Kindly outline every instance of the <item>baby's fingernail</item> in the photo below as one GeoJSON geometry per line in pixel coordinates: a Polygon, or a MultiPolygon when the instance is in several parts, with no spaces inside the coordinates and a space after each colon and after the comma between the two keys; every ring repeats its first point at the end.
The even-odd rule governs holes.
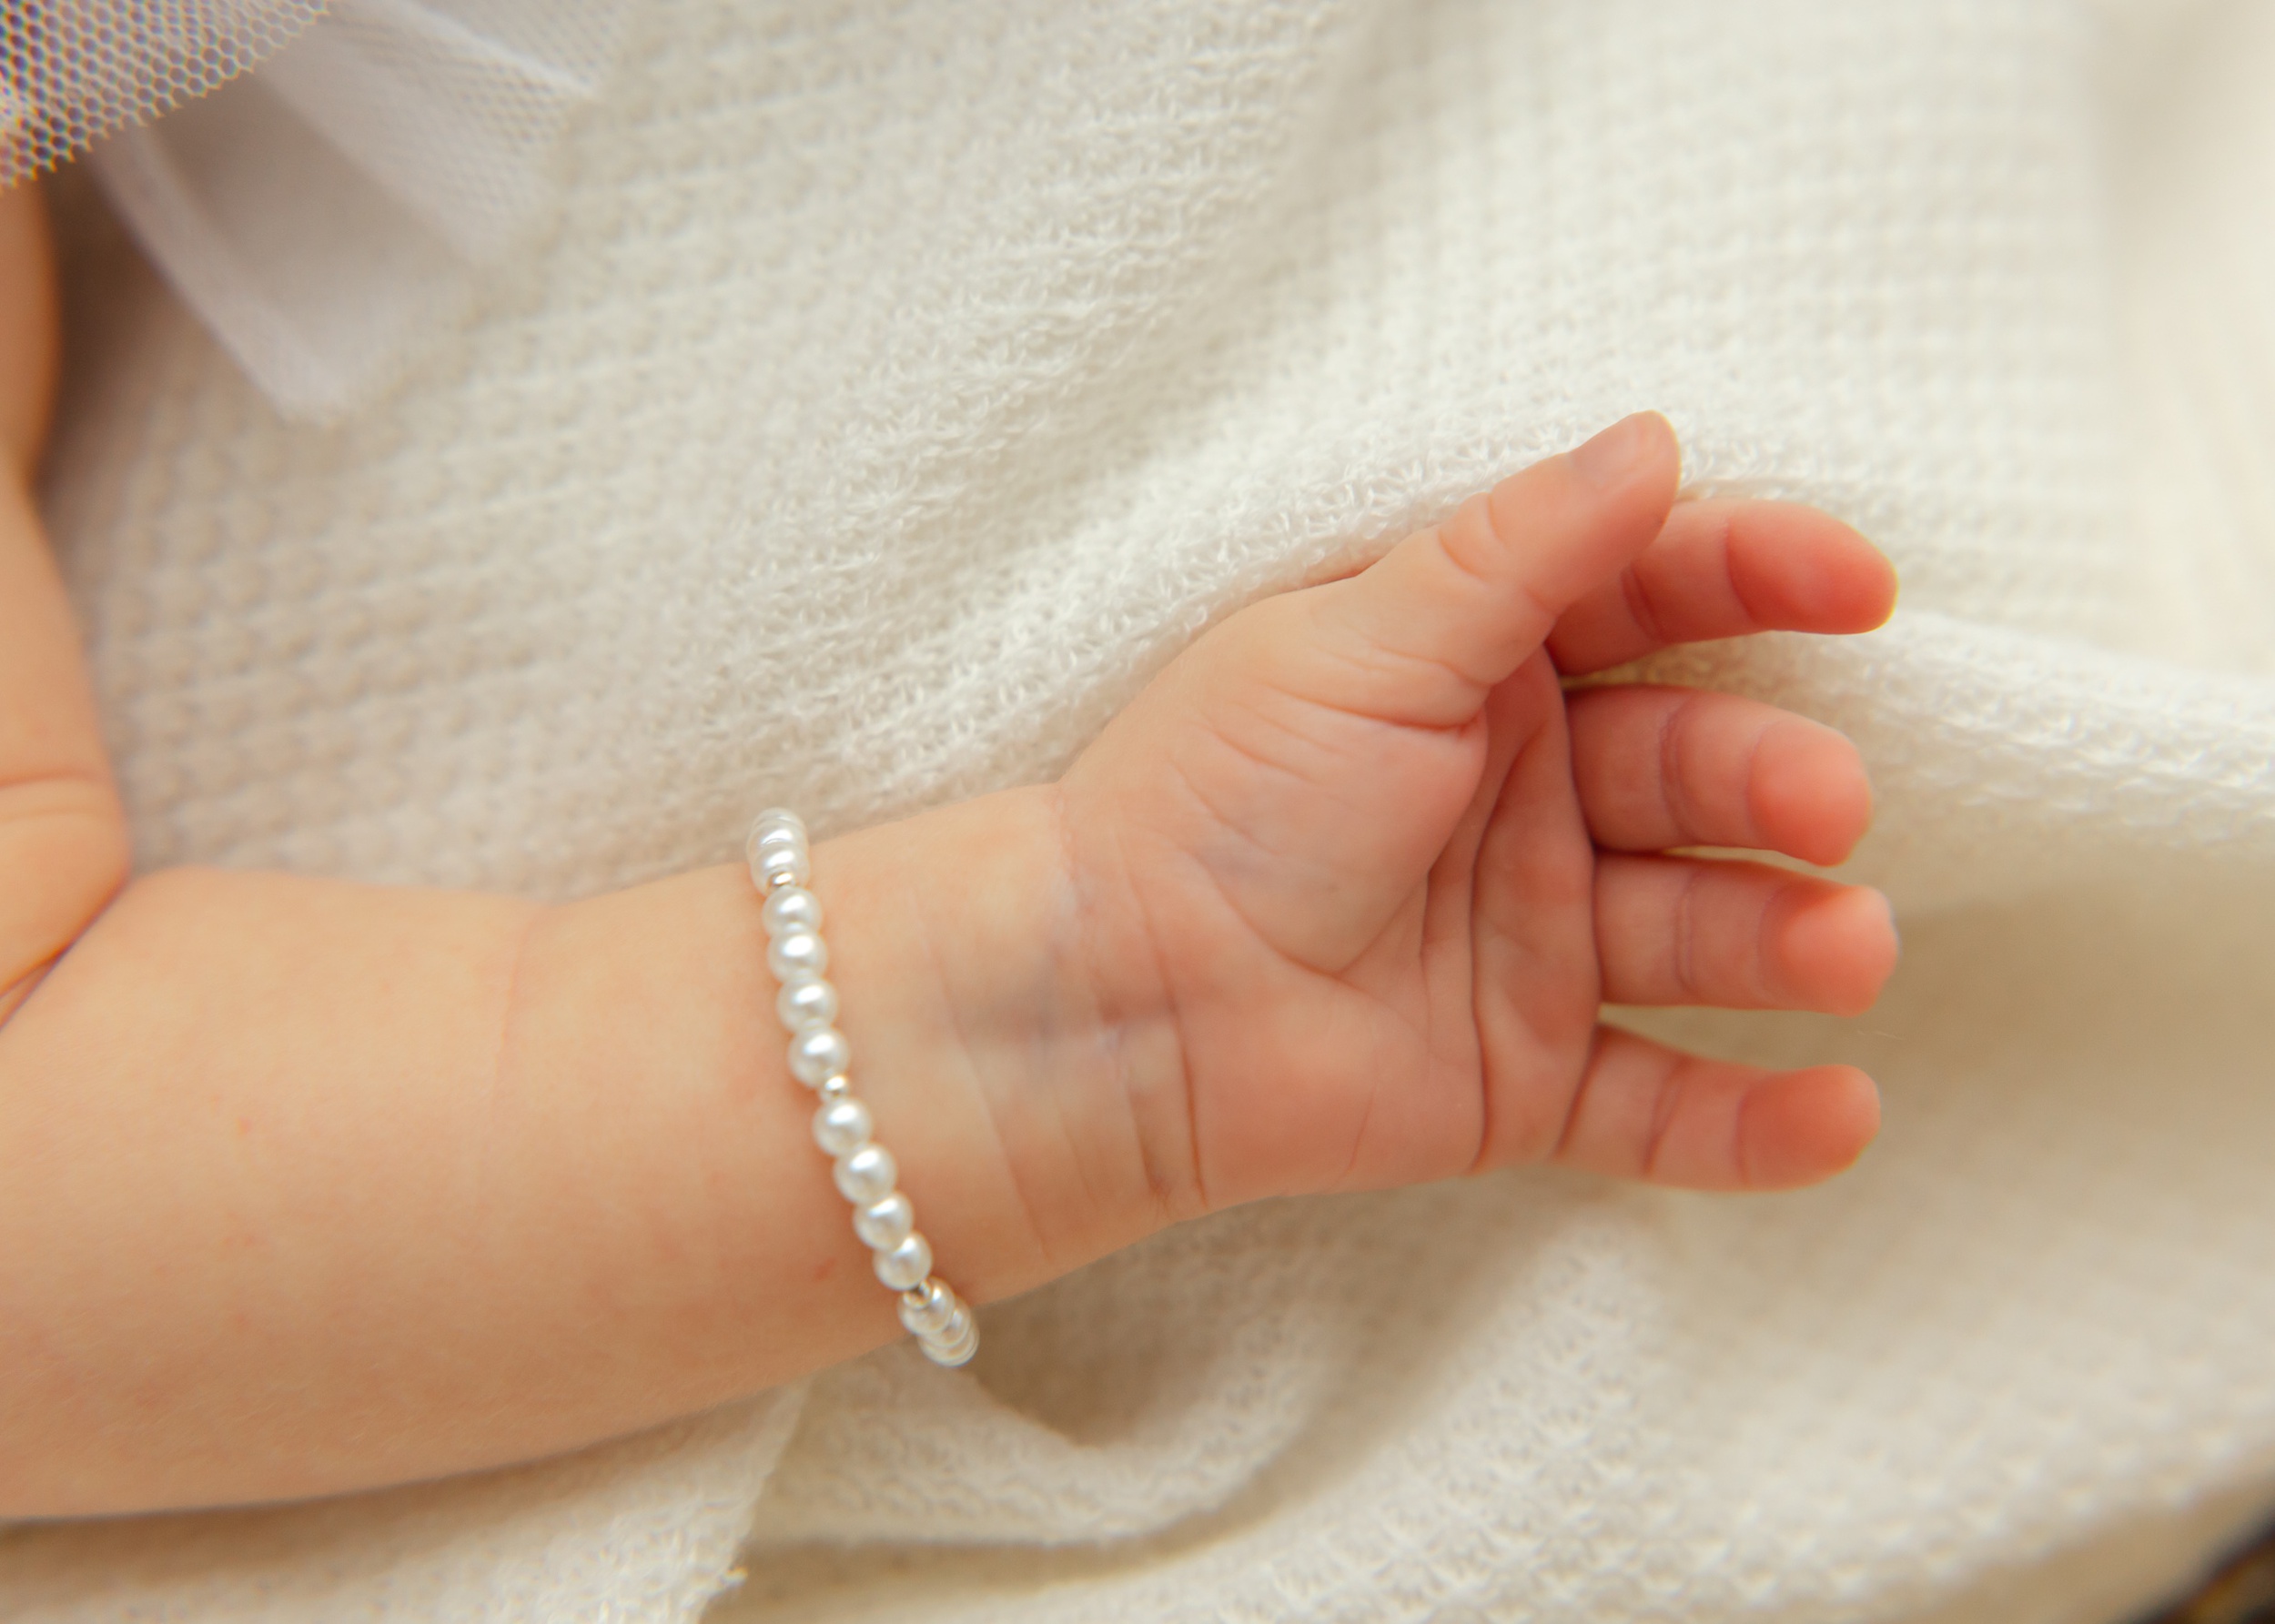
{"type": "Polygon", "coordinates": [[[1633,470],[1649,444],[1650,414],[1638,413],[1629,417],[1594,435],[1572,453],[1572,469],[1588,483],[1607,487],[1620,481],[1633,470]]]}

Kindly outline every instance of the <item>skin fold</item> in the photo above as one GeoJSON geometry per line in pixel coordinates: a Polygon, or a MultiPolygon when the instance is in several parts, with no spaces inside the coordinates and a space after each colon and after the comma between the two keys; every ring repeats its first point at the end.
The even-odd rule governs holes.
{"type": "MultiPolygon", "coordinates": [[[[1680,642],[1779,629],[1846,634],[1882,623],[1896,590],[1887,561],[1844,524],[1804,508],[1675,499],[1680,455],[1665,421],[1645,413],[1512,477],[1354,575],[1257,602],[1201,637],[1111,723],[1064,777],[823,843],[814,863],[854,1071],[946,1278],[980,1303],[1028,1289],[1178,1220],[1261,1196],[1391,1185],[1544,1162],[1707,1190],[1792,1188],[1846,1167],[1877,1127],[1876,1093],[1853,1067],[1774,1073],[1676,1052],[1602,1023],[1606,1002],[1862,1012],[1896,960],[1889,909],[1876,893],[1686,849],[1741,848],[1836,862],[1866,831],[1871,797],[1856,751],[1831,730],[1748,700],[1651,686],[1567,689],[1564,681],[1680,642]]],[[[35,191],[0,193],[0,1518],[94,1514],[315,1496],[525,1459],[621,1433],[820,1369],[900,1335],[806,1126],[813,1102],[787,1075],[748,875],[721,867],[562,906],[271,873],[187,869],[135,874],[75,629],[31,495],[56,364],[52,272],[35,191]]]]}

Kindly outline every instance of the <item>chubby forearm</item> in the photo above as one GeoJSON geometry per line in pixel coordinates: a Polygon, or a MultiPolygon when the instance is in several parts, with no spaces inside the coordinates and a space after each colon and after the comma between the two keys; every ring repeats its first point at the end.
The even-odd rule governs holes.
{"type": "MultiPolygon", "coordinates": [[[[216,870],[162,873],[131,885],[0,1029],[0,1518],[101,1512],[320,1494],[522,1459],[619,1433],[797,1377],[901,1335],[807,1128],[813,1097],[787,1075],[753,890],[740,867],[705,871],[566,907],[216,870]]],[[[1059,866],[1052,792],[991,797],[817,848],[814,863],[860,1094],[868,1101],[945,1276],[978,1302],[1025,1289],[1140,1236],[1162,1216],[1122,1084],[1127,1040],[1101,1027],[1059,866]]]]}
{"type": "MultiPolygon", "coordinates": [[[[76,629],[31,494],[56,368],[55,287],[36,193],[0,192],[0,1519],[248,1501],[327,1493],[519,1460],[602,1438],[790,1379],[902,1335],[808,1128],[813,1099],[787,1075],[754,893],[740,868],[711,870],[565,907],[267,874],[181,870],[127,882],[129,847],[76,629]]],[[[1159,1020],[1104,1029],[1067,889],[1055,791],[999,795],[819,847],[814,860],[855,1072],[945,1277],[976,1302],[1022,1290],[1145,1233],[1165,1207],[1123,1085],[1134,1059],[1161,1052],[1159,1020]]]]}

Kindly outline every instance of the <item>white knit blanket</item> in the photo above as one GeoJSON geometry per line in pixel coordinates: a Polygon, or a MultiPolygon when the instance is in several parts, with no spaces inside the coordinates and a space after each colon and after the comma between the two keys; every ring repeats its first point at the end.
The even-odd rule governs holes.
{"type": "Polygon", "coordinates": [[[1694,651],[1671,668],[1774,696],[1852,730],[1881,788],[1880,826],[1853,867],[1897,898],[1907,957],[1883,1006],[1865,1018],[1652,1016],[1649,1024],[1740,1056],[1858,1061],[1886,1090],[1886,1135],[1855,1173],[1816,1193],[1765,1199],[1681,1196],[1533,1171],[1384,1195],[1273,1204],[1189,1226],[986,1315],[986,1352],[956,1375],[891,1348],[784,1392],[561,1463],[309,1507],[0,1535],[0,1617],[51,1624],[608,1619],[1856,1620],[2108,1624],[2172,1580],[2275,1491],[2275,12],[2250,2],[2162,15],[2011,0],[1852,6],[1614,0],[668,1],[642,14],[602,103],[565,136],[549,235],[385,398],[330,429],[285,426],[80,197],[71,223],[74,372],[50,496],[146,862],[194,859],[571,895],[729,856],[751,808],[789,800],[826,832],[1054,771],[1198,627],[1640,406],[1673,417],[1697,487],[1799,495],[1858,521],[1898,560],[1906,607],[1857,642],[1694,651]]]}

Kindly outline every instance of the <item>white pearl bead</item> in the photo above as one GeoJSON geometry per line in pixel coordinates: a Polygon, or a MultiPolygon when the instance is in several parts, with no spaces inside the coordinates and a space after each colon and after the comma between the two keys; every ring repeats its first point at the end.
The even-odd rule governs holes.
{"type": "Polygon", "coordinates": [[[873,1260],[875,1270],[881,1282],[895,1290],[905,1290],[921,1284],[929,1275],[933,1260],[929,1245],[921,1235],[912,1233],[893,1247],[877,1252],[873,1260]]]}
{"type": "Polygon", "coordinates": [[[942,1322],[938,1331],[920,1334],[920,1339],[928,1347],[949,1347],[967,1339],[975,1339],[976,1324],[969,1307],[958,1301],[942,1322]]]}
{"type": "Polygon", "coordinates": [[[753,879],[764,885],[761,874],[763,857],[769,852],[783,850],[804,852],[808,848],[803,830],[763,821],[753,824],[746,842],[745,856],[753,879]]]}
{"type": "Polygon", "coordinates": [[[805,850],[801,846],[778,846],[762,849],[752,865],[753,877],[761,891],[768,892],[784,883],[804,886],[809,877],[810,868],[805,850]]]}
{"type": "Polygon", "coordinates": [[[771,936],[778,936],[797,929],[819,933],[823,923],[823,911],[818,898],[803,885],[792,884],[778,887],[766,898],[762,909],[762,923],[771,936]]]}
{"type": "Polygon", "coordinates": [[[899,1306],[899,1316],[905,1328],[920,1337],[935,1336],[960,1305],[954,1292],[938,1280],[930,1280],[903,1295],[899,1306]]]}
{"type": "Polygon", "coordinates": [[[834,1171],[834,1183],[842,1195],[850,1202],[864,1205],[879,1200],[893,1191],[897,1176],[897,1167],[890,1153],[873,1143],[838,1159],[834,1171]]]}
{"type": "Polygon", "coordinates": [[[976,1323],[966,1324],[963,1336],[951,1340],[944,1338],[918,1338],[918,1344],[925,1356],[936,1365],[953,1368],[967,1363],[976,1354],[979,1340],[976,1323]]]}
{"type": "Polygon", "coordinates": [[[801,817],[794,811],[784,808],[773,808],[762,812],[753,820],[750,838],[751,844],[754,847],[762,843],[804,843],[807,838],[807,832],[801,817]]]}
{"type": "Polygon", "coordinates": [[[821,937],[812,931],[794,931],[774,938],[768,947],[768,964],[775,978],[785,984],[793,980],[821,976],[827,967],[828,952],[821,937]]]}
{"type": "Polygon", "coordinates": [[[914,1231],[913,1206],[905,1195],[895,1190],[880,1200],[856,1209],[854,1220],[855,1232],[864,1244],[875,1250],[886,1250],[897,1245],[914,1231]]]}
{"type": "Polygon", "coordinates": [[[962,1365],[981,1348],[981,1330],[968,1307],[964,1309],[965,1322],[961,1336],[951,1336],[944,1330],[937,1337],[917,1337],[917,1347],[924,1351],[924,1357],[936,1365],[962,1365]]]}
{"type": "Polygon", "coordinates": [[[857,1100],[846,1095],[822,1105],[812,1118],[812,1134],[817,1146],[834,1157],[848,1155],[868,1144],[873,1125],[869,1110],[857,1100]]]}
{"type": "Polygon", "coordinates": [[[850,1064],[850,1046],[844,1034],[833,1027],[823,1027],[802,1032],[788,1045],[788,1066],[798,1081],[809,1087],[815,1087],[830,1077],[845,1073],[850,1064]]]}
{"type": "Polygon", "coordinates": [[[794,813],[774,808],[755,820],[746,839],[746,859],[763,899],[762,922],[770,937],[766,963],[779,983],[775,1010],[791,1036],[787,1055],[792,1073],[819,1096],[810,1129],[816,1144],[834,1157],[833,1182],[854,1206],[854,1231],[874,1252],[873,1267],[881,1282],[899,1293],[898,1315],[932,1361],[958,1367],[974,1357],[979,1338],[974,1316],[951,1287],[930,1275],[934,1257],[928,1241],[915,1229],[913,1205],[895,1188],[898,1166],[889,1153],[873,1142],[874,1121],[867,1107],[853,1096],[849,1081],[850,1044],[834,1024],[839,1007],[838,994],[824,977],[830,957],[821,934],[824,910],[807,884],[810,869],[807,832],[794,813]]]}
{"type": "Polygon", "coordinates": [[[783,985],[776,998],[776,1013],[784,1027],[794,1033],[832,1024],[839,1010],[839,999],[832,983],[817,976],[796,977],[783,985]]]}
{"type": "Polygon", "coordinates": [[[746,839],[745,851],[746,860],[755,872],[762,852],[775,848],[804,848],[807,843],[802,829],[763,818],[754,822],[746,839]]]}

